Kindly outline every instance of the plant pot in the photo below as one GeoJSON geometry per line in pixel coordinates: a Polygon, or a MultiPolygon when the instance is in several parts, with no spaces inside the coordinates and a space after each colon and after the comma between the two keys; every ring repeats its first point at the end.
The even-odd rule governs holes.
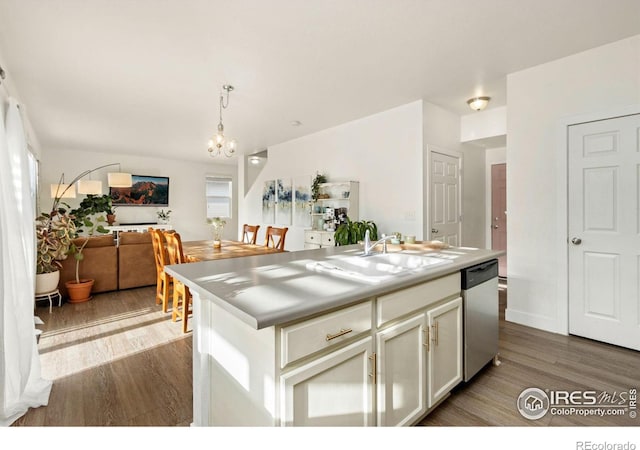
{"type": "Polygon", "coordinates": [[[111,226],[115,223],[116,219],[116,218],[115,214],[107,214],[106,217],[107,222],[109,226],[111,226]]]}
{"type": "Polygon", "coordinates": [[[54,272],[44,273],[40,274],[36,274],[36,281],[35,294],[37,295],[51,292],[56,290],[58,286],[60,275],[59,270],[54,272]]]}
{"type": "Polygon", "coordinates": [[[81,279],[79,284],[75,280],[64,282],[68,293],[69,299],[69,303],[78,303],[85,302],[91,299],[91,291],[94,283],[94,279],[81,279]]]}

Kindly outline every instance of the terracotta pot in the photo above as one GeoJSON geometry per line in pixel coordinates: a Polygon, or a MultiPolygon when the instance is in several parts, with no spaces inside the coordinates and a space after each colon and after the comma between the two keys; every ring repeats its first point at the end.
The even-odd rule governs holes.
{"type": "Polygon", "coordinates": [[[115,223],[116,219],[116,218],[115,214],[107,214],[106,219],[109,226],[111,226],[115,223]]]}
{"type": "Polygon", "coordinates": [[[36,274],[36,284],[35,293],[36,295],[51,292],[56,290],[58,286],[60,275],[60,271],[55,271],[55,272],[36,274]]]}
{"type": "Polygon", "coordinates": [[[87,301],[91,299],[91,291],[94,283],[94,279],[81,279],[79,284],[75,280],[64,282],[69,296],[69,303],[79,303],[87,301]]]}

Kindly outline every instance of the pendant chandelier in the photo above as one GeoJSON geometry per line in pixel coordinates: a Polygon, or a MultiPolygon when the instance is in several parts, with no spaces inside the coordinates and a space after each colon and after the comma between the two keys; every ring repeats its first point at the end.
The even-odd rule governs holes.
{"type": "Polygon", "coordinates": [[[224,95],[221,91],[219,101],[219,123],[217,127],[217,133],[209,140],[208,147],[208,151],[211,157],[214,157],[223,154],[229,158],[235,154],[237,143],[235,139],[228,139],[224,134],[224,127],[222,119],[222,110],[227,108],[229,104],[229,93],[235,89],[232,85],[223,85],[222,87],[223,91],[226,91],[226,104],[224,100],[224,95]]]}

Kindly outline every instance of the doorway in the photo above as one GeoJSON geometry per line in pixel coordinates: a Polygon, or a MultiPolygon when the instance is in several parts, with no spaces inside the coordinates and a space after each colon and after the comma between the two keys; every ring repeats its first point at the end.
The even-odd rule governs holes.
{"type": "MultiPolygon", "coordinates": [[[[490,226],[491,232],[491,248],[494,250],[502,250],[506,252],[507,248],[507,222],[506,199],[506,163],[491,164],[491,222],[490,226]]],[[[506,253],[499,257],[499,278],[506,278],[507,274],[507,258],[506,253]]]]}
{"type": "Polygon", "coordinates": [[[568,252],[569,333],[633,349],[640,350],[640,288],[638,282],[640,275],[640,157],[638,141],[640,126],[640,113],[576,124],[568,127],[568,238],[566,244],[568,252]]]}
{"type": "Polygon", "coordinates": [[[454,152],[439,149],[430,151],[431,201],[430,211],[431,223],[430,235],[432,240],[438,240],[453,246],[461,246],[461,163],[462,156],[454,152]]]}

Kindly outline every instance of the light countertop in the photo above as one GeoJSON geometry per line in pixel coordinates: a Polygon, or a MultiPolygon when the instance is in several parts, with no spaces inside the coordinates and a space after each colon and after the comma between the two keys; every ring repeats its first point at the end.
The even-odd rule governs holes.
{"type": "Polygon", "coordinates": [[[204,301],[212,301],[255,329],[260,329],[293,321],[344,306],[399,289],[440,277],[500,256],[504,251],[458,247],[432,251],[417,251],[413,253],[450,259],[452,263],[424,270],[404,272],[390,280],[372,284],[367,282],[345,279],[307,269],[308,263],[362,253],[362,245],[355,245],[307,250],[203,262],[166,266],[166,272],[183,282],[204,301]]]}

